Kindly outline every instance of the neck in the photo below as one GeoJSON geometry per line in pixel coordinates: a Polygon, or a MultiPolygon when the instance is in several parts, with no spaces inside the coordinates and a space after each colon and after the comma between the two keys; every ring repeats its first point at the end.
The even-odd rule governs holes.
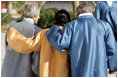
{"type": "Polygon", "coordinates": [[[64,25],[59,25],[55,24],[55,26],[62,26],[64,25]]]}

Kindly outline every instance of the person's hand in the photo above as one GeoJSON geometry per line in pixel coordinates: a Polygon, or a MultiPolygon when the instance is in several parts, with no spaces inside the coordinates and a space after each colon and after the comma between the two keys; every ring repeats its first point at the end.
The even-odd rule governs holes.
{"type": "Polygon", "coordinates": [[[109,71],[109,74],[114,74],[116,72],[114,71],[109,71]]]}

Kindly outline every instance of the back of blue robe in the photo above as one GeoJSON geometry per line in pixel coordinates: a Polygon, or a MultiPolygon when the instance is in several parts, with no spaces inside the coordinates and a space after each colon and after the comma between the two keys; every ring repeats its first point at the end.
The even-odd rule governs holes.
{"type": "Polygon", "coordinates": [[[58,50],[63,52],[64,51],[69,48],[69,52],[71,69],[71,75],[74,77],[104,77],[108,76],[107,68],[108,68],[113,71],[116,70],[117,62],[117,61],[116,42],[111,28],[109,24],[100,20],[95,19],[92,15],[88,15],[84,16],[81,16],[77,19],[71,22],[70,22],[64,26],[63,30],[62,30],[57,26],[58,27],[53,27],[49,29],[46,33],[47,33],[47,37],[49,42],[53,47],[54,48],[58,50]]]}
{"type": "Polygon", "coordinates": [[[107,2],[108,1],[98,1],[97,4],[95,11],[95,16],[98,20],[99,19],[103,20],[109,23],[112,28],[116,41],[117,41],[117,1],[112,1],[112,5],[110,7],[107,2]]]}

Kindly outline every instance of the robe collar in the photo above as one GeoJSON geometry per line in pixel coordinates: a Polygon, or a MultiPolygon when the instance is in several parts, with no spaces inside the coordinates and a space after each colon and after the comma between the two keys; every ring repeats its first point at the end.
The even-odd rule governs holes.
{"type": "Polygon", "coordinates": [[[34,24],[34,20],[31,18],[24,18],[22,19],[29,23],[34,24]]]}
{"type": "Polygon", "coordinates": [[[78,17],[83,16],[90,15],[94,16],[93,15],[92,13],[83,13],[78,16],[78,17]]]}
{"type": "Polygon", "coordinates": [[[111,6],[112,6],[112,1],[107,1],[108,5],[111,6]]]}

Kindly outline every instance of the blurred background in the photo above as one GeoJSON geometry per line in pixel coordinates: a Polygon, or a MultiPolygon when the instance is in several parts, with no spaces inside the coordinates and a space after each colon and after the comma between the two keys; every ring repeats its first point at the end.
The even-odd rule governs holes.
{"type": "Polygon", "coordinates": [[[10,24],[14,22],[19,22],[21,21],[23,17],[22,16],[23,10],[25,5],[30,2],[39,3],[41,6],[41,10],[40,19],[38,21],[37,25],[42,28],[48,28],[54,25],[54,19],[53,19],[55,14],[58,10],[63,9],[67,10],[70,14],[71,16],[71,20],[77,19],[76,18],[76,8],[79,4],[84,3],[89,3],[89,4],[91,7],[93,11],[93,13],[94,13],[96,5],[96,2],[94,1],[1,1],[1,24],[2,24],[1,26],[2,32],[6,32],[7,29],[10,24]]]}

